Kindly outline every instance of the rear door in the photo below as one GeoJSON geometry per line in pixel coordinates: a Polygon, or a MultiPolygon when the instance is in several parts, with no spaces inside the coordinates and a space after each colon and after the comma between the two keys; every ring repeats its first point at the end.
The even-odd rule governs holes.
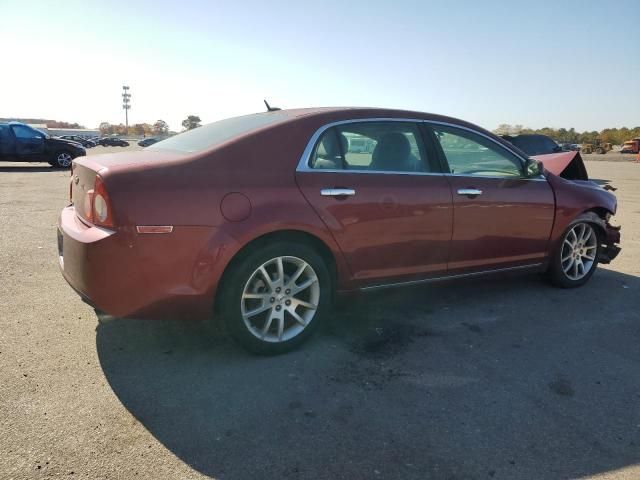
{"type": "Polygon", "coordinates": [[[465,128],[431,122],[434,142],[448,170],[453,197],[454,214],[453,233],[449,261],[450,274],[534,264],[542,262],[545,256],[554,218],[555,202],[553,191],[544,177],[528,178],[524,174],[524,161],[488,136],[465,128]]]}
{"type": "Polygon", "coordinates": [[[420,128],[417,123],[409,121],[372,121],[344,122],[324,130],[298,169],[296,177],[302,192],[330,230],[343,253],[355,280],[360,285],[385,283],[420,278],[446,270],[452,226],[452,204],[450,188],[446,179],[439,169],[435,151],[429,152],[424,145],[420,128]]]}

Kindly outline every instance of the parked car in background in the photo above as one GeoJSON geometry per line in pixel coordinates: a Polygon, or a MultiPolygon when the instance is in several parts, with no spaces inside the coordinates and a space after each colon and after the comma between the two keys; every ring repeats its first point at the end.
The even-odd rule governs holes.
{"type": "Polygon", "coordinates": [[[96,146],[97,145],[94,141],[75,135],[63,135],[58,137],[59,138],[72,141],[79,143],[84,147],[87,148],[91,148],[96,146]]]}
{"type": "Polygon", "coordinates": [[[146,147],[158,142],[160,139],[152,137],[148,138],[146,138],[139,141],[138,144],[139,146],[146,147]]]}
{"type": "Polygon", "coordinates": [[[579,145],[575,144],[567,143],[563,143],[559,145],[562,149],[562,151],[578,151],[580,150],[579,145]]]}
{"type": "Polygon", "coordinates": [[[113,316],[140,318],[207,318],[214,312],[223,318],[232,336],[251,352],[278,354],[298,346],[316,330],[337,294],[517,270],[546,273],[555,285],[567,288],[586,284],[599,263],[609,263],[619,253],[620,229],[608,223],[618,207],[615,196],[592,182],[556,176],[510,143],[471,123],[443,116],[395,110],[353,108],[279,110],[227,119],[188,131],[141,150],[76,160],[71,174],[71,205],[61,211],[58,234],[59,262],[63,276],[88,304],[113,316]],[[375,145],[371,153],[364,152],[358,138],[375,145]]]}
{"type": "Polygon", "coordinates": [[[79,143],[63,139],[52,137],[41,131],[19,122],[0,122],[0,161],[31,162],[46,162],[57,168],[69,168],[73,159],[87,154],[85,148],[79,143]]]}
{"type": "Polygon", "coordinates": [[[522,134],[520,135],[502,135],[503,138],[514,145],[522,151],[531,156],[536,155],[541,155],[560,152],[564,149],[551,138],[545,135],[539,134],[522,134]]]}
{"type": "Polygon", "coordinates": [[[117,137],[103,137],[98,141],[99,145],[104,146],[120,146],[122,147],[129,146],[129,143],[117,137]]]}

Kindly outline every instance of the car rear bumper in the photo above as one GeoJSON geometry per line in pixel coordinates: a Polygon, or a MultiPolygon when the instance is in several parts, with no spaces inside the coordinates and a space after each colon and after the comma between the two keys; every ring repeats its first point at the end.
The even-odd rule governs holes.
{"type": "Polygon", "coordinates": [[[213,256],[208,249],[211,245],[211,230],[203,227],[183,227],[168,235],[140,235],[132,228],[110,230],[86,224],[77,217],[73,206],[68,206],[61,212],[58,228],[58,245],[59,263],[63,277],[86,303],[108,314],[119,317],[140,318],[204,319],[211,317],[215,288],[220,275],[213,256]]]}

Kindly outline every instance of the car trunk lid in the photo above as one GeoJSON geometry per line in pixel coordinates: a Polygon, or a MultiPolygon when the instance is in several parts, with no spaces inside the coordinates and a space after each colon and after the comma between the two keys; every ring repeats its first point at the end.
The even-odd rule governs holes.
{"type": "Polygon", "coordinates": [[[150,165],[156,165],[170,163],[185,157],[182,153],[166,151],[136,151],[130,152],[98,155],[74,159],[70,190],[71,196],[71,201],[75,208],[77,215],[85,221],[89,221],[91,197],[98,174],[106,182],[108,191],[108,177],[113,174],[128,171],[139,171],[150,165]]]}

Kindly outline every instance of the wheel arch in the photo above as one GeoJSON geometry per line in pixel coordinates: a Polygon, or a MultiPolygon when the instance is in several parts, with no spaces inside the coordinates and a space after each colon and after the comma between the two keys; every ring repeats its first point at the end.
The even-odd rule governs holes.
{"type": "Polygon", "coordinates": [[[601,207],[594,207],[584,211],[579,215],[578,215],[574,221],[582,218],[589,222],[593,224],[597,227],[597,231],[600,236],[600,240],[606,237],[606,233],[607,215],[612,213],[607,208],[601,207]]]}
{"type": "Polygon", "coordinates": [[[234,267],[248,255],[250,251],[263,245],[278,241],[287,241],[300,242],[310,246],[318,252],[327,263],[332,282],[332,298],[338,287],[338,259],[327,243],[315,235],[304,230],[290,229],[285,229],[264,233],[254,238],[242,246],[231,258],[225,267],[216,288],[214,303],[214,313],[219,313],[218,307],[220,304],[220,296],[224,290],[225,283],[234,267]]]}

